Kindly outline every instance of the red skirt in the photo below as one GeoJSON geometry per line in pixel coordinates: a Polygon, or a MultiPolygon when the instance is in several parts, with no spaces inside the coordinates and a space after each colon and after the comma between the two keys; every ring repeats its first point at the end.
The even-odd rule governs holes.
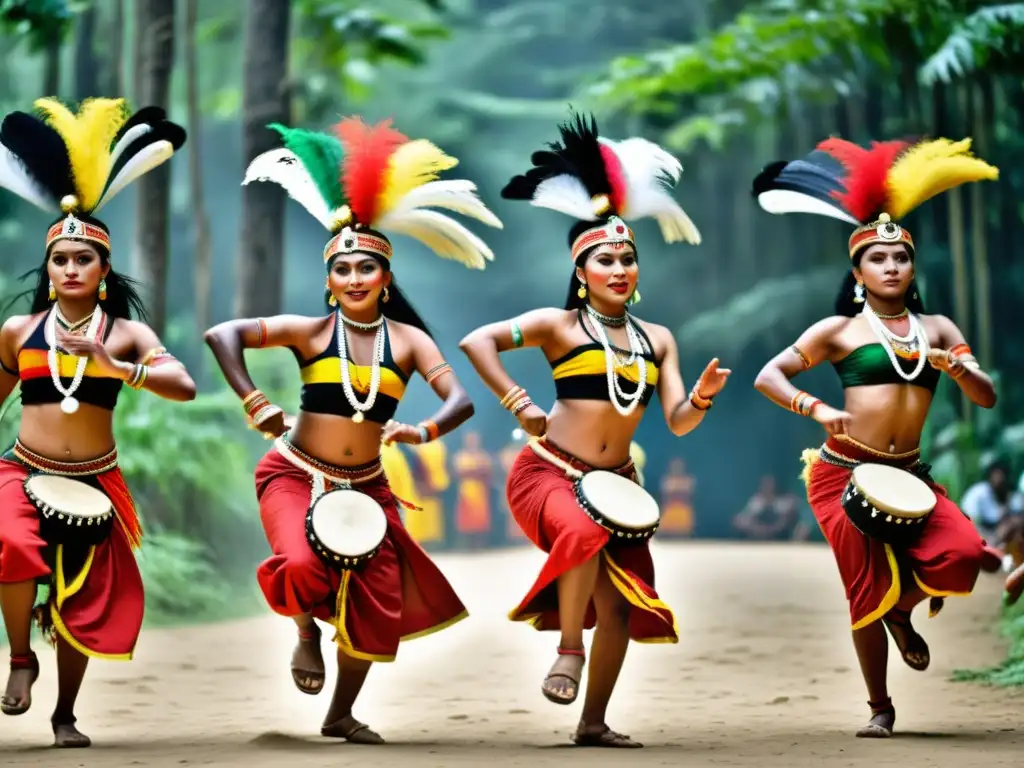
{"type": "MultiPolygon", "coordinates": [[[[307,613],[336,627],[335,643],[350,657],[386,663],[395,659],[400,641],[424,636],[448,627],[469,615],[456,592],[425,551],[413,540],[402,523],[397,502],[382,472],[368,482],[355,484],[355,489],[367,494],[382,506],[388,518],[388,531],[381,550],[359,570],[339,571],[327,568],[310,547],[305,534],[305,518],[310,504],[311,476],[287,460],[273,447],[260,461],[254,474],[263,527],[273,553],[257,569],[257,580],[271,609],[287,617],[307,613]]],[[[335,468],[334,476],[346,476],[351,470],[335,468]]]]}
{"type": "MultiPolygon", "coordinates": [[[[47,604],[54,631],[76,650],[89,657],[112,660],[131,660],[140,633],[144,614],[144,587],[133,549],[138,543],[138,520],[133,501],[118,467],[93,475],[112,503],[117,519],[110,536],[106,541],[74,555],[62,545],[55,546],[51,568],[45,556],[47,542],[40,536],[39,511],[26,495],[22,482],[40,465],[28,466],[9,452],[0,460],[0,584],[47,579],[51,585],[51,597],[47,604]]],[[[30,455],[28,459],[38,458],[59,473],[81,465],[59,463],[30,455]]]]}
{"type": "Polygon", "coordinates": [[[947,496],[945,489],[933,482],[928,482],[937,495],[937,503],[918,541],[898,553],[889,545],[865,536],[849,520],[840,499],[852,473],[852,467],[830,463],[828,458],[848,464],[875,462],[907,468],[919,461],[919,451],[902,454],[882,454],[847,438],[833,437],[828,439],[821,452],[808,450],[804,455],[808,499],[818,523],[834,554],[849,603],[852,629],[860,629],[883,617],[899,601],[907,578],[930,597],[964,596],[971,593],[979,573],[984,552],[984,543],[972,523],[947,496]]]}
{"type": "MultiPolygon", "coordinates": [[[[678,642],[678,630],[673,612],[658,596],[654,588],[654,567],[647,542],[624,544],[611,540],[610,533],[589,518],[576,501],[573,482],[563,470],[538,455],[528,444],[522,449],[509,474],[506,489],[511,513],[526,536],[548,556],[535,583],[521,603],[508,615],[511,620],[528,622],[540,631],[560,629],[558,609],[557,580],[560,575],[600,554],[612,583],[630,604],[630,638],[639,642],[678,642]]],[[[545,449],[581,472],[589,471],[593,468],[558,449],[549,442],[540,440],[545,449]]],[[[597,620],[592,600],[586,611],[585,628],[593,628],[597,620]]],[[[615,471],[636,481],[632,461],[615,471]]]]}

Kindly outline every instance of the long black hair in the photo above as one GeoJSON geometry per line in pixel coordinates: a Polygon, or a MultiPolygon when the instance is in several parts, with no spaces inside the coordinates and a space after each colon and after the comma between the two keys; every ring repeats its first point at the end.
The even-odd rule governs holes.
{"type": "MultiPolygon", "coordinates": [[[[580,298],[578,292],[582,284],[577,275],[576,268],[583,269],[589,257],[599,245],[595,245],[584,250],[575,260],[572,272],[567,296],[564,308],[568,310],[582,309],[589,303],[586,297],[580,298]]],[[[586,230],[600,225],[600,222],[580,220],[570,229],[568,237],[568,245],[570,249],[577,238],[586,230]]],[[[634,248],[634,258],[638,258],[634,248]]]]}
{"type": "MultiPolygon", "coordinates": [[[[406,297],[400,290],[392,273],[392,278],[388,291],[388,301],[383,301],[383,291],[378,301],[382,315],[389,320],[410,325],[423,331],[430,338],[434,338],[432,333],[424,321],[406,297]]],[[[388,260],[376,254],[367,254],[380,264],[385,271],[392,271],[388,260]]],[[[336,308],[330,304],[331,294],[330,290],[325,290],[324,300],[328,311],[333,313],[336,308]]],[[[327,261],[327,270],[329,274],[335,259],[339,254],[335,254],[327,261]]]]}
{"type": "MultiPolygon", "coordinates": [[[[851,268],[846,274],[835,300],[834,309],[836,315],[848,317],[853,317],[861,313],[863,309],[863,302],[854,302],[857,281],[852,271],[853,268],[859,268],[864,250],[855,254],[851,261],[851,268]]],[[[909,285],[904,298],[905,307],[912,313],[920,315],[926,312],[922,296],[915,279],[913,279],[909,285]]],[[[909,250],[911,262],[914,263],[915,255],[913,250],[909,250]]]]}
{"type": "MultiPolygon", "coordinates": [[[[106,298],[98,300],[98,304],[104,313],[113,318],[136,319],[148,323],[148,314],[137,288],[137,282],[110,269],[105,277],[106,287],[106,298]]],[[[4,307],[4,314],[13,305],[26,296],[31,296],[30,314],[47,311],[54,303],[49,298],[49,278],[47,267],[50,256],[50,249],[47,250],[41,265],[19,276],[20,281],[36,276],[36,286],[12,297],[4,307]]],[[[96,250],[102,266],[107,267],[110,263],[110,251],[98,242],[81,240],[96,250]]],[[[105,225],[97,219],[81,214],[76,214],[78,219],[108,231],[105,225]]]]}

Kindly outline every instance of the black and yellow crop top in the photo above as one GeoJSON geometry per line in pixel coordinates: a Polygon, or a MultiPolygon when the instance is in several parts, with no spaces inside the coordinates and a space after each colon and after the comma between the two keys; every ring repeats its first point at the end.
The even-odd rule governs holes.
{"type": "MultiPolygon", "coordinates": [[[[605,351],[600,341],[596,339],[587,327],[580,310],[578,321],[592,343],[580,345],[551,363],[557,399],[610,400],[605,351]]],[[[646,386],[639,405],[647,406],[652,398],[658,382],[660,363],[653,357],[653,351],[646,351],[642,356],[642,361],[646,366],[646,386]]],[[[640,358],[628,366],[617,366],[616,375],[619,387],[624,394],[631,395],[637,391],[639,379],[640,358]]],[[[634,325],[649,350],[653,350],[650,340],[639,325],[634,325]]],[[[630,355],[629,351],[612,347],[621,357],[630,355]]],[[[620,406],[628,404],[620,399],[620,406]]]]}
{"type": "MultiPolygon", "coordinates": [[[[302,381],[300,409],[306,412],[341,416],[351,418],[356,413],[346,398],[342,384],[336,334],[343,331],[335,318],[335,330],[331,341],[323,352],[310,360],[303,360],[298,356],[302,381]]],[[[384,327],[384,358],[381,364],[379,389],[373,406],[363,414],[367,421],[383,424],[393,417],[410,378],[401,370],[393,358],[389,331],[385,320],[384,327]]],[[[364,402],[368,394],[371,380],[371,365],[355,365],[350,359],[348,365],[352,388],[360,402],[364,402]]]]}
{"type": "MultiPolygon", "coordinates": [[[[21,386],[21,399],[23,406],[59,403],[65,396],[54,387],[48,362],[49,345],[46,340],[44,331],[46,318],[45,314],[17,354],[18,370],[8,372],[19,377],[21,386]]],[[[124,382],[120,379],[99,375],[95,363],[90,360],[86,365],[81,383],[73,396],[79,401],[113,412],[124,382]]],[[[75,375],[79,358],[57,351],[57,360],[62,387],[69,388],[75,375]]],[[[115,321],[107,315],[102,322],[100,337],[105,341],[109,336],[115,321]]]]}
{"type": "MultiPolygon", "coordinates": [[[[940,371],[927,363],[915,379],[909,382],[898,375],[884,346],[876,342],[856,348],[849,355],[833,363],[844,389],[850,387],[889,384],[905,384],[922,387],[934,393],[940,377],[940,371]]],[[[907,359],[897,355],[897,361],[904,372],[910,374],[917,365],[917,359],[907,359]]]]}

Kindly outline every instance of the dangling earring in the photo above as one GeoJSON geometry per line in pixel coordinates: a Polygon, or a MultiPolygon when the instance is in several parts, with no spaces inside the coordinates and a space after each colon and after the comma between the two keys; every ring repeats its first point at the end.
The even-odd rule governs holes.
{"type": "Polygon", "coordinates": [[[56,294],[54,285],[51,279],[49,282],[48,298],[51,302],[56,300],[56,294]]]}
{"type": "Polygon", "coordinates": [[[329,280],[325,282],[325,290],[330,294],[328,300],[328,304],[333,307],[333,306],[337,306],[337,300],[333,294],[330,289],[329,280]]]}
{"type": "Polygon", "coordinates": [[[864,288],[863,283],[857,282],[854,292],[854,296],[853,301],[856,303],[863,303],[865,299],[864,298],[864,288]]]}
{"type": "Polygon", "coordinates": [[[641,298],[639,290],[635,289],[633,293],[627,302],[627,305],[634,305],[640,302],[641,298]]]}
{"type": "Polygon", "coordinates": [[[390,298],[389,291],[387,286],[386,285],[383,289],[383,293],[382,300],[385,304],[388,302],[390,298]]]}
{"type": "Polygon", "coordinates": [[[585,284],[581,284],[581,285],[577,292],[577,296],[581,299],[585,299],[587,295],[587,289],[585,284]]]}
{"type": "Polygon", "coordinates": [[[99,290],[98,297],[100,301],[106,300],[107,296],[107,287],[106,282],[104,277],[100,282],[99,286],[99,290]]]}

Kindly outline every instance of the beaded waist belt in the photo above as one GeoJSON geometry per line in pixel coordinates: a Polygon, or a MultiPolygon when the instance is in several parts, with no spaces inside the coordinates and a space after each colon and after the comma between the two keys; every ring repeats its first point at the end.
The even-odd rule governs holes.
{"type": "Polygon", "coordinates": [[[819,458],[824,462],[850,470],[863,463],[878,463],[893,466],[927,477],[930,472],[930,465],[920,460],[920,450],[916,450],[895,454],[878,451],[850,438],[840,439],[833,436],[819,448],[819,458]]]}
{"type": "Polygon", "coordinates": [[[275,448],[281,456],[298,468],[309,474],[313,482],[311,504],[326,492],[326,481],[342,488],[350,488],[373,481],[383,474],[384,470],[380,457],[369,463],[354,467],[342,467],[323,462],[303,452],[288,441],[286,434],[275,439],[275,448]]]}
{"type": "Polygon", "coordinates": [[[118,465],[116,448],[98,458],[82,462],[64,462],[55,460],[36,453],[27,448],[20,440],[16,440],[15,445],[4,454],[4,458],[11,458],[38,471],[49,474],[70,477],[80,477],[97,475],[115,469],[118,465]]]}

